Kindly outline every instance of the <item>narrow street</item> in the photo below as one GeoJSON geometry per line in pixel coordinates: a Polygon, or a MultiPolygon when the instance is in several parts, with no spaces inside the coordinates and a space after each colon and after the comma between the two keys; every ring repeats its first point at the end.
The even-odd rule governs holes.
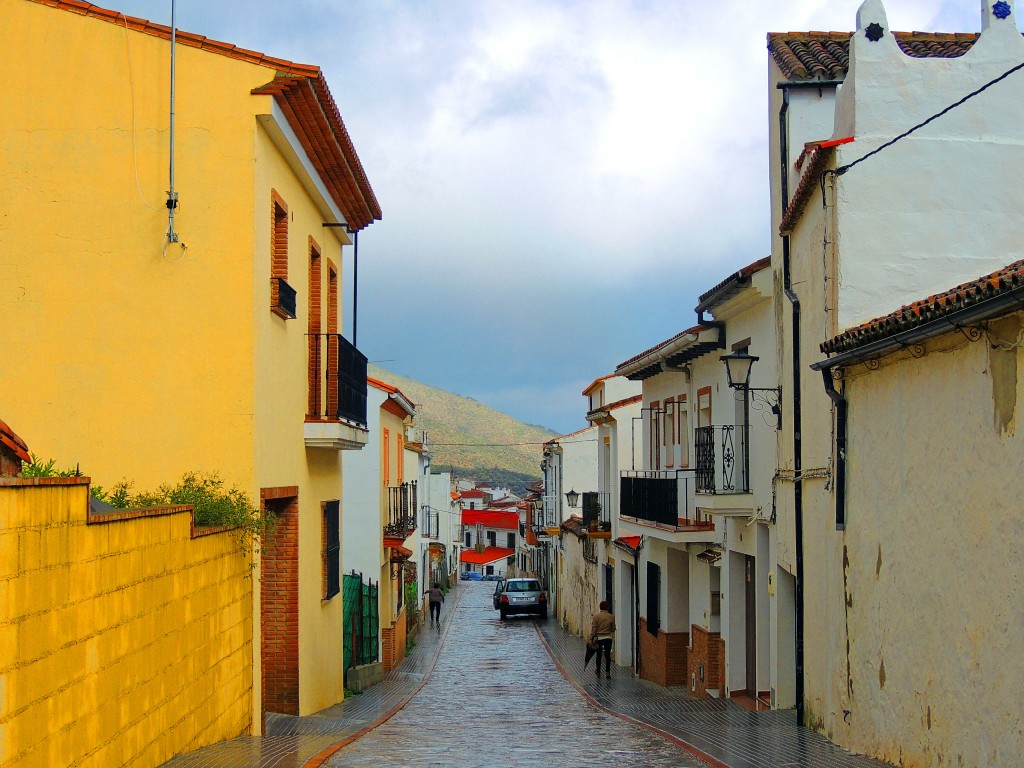
{"type": "MultiPolygon", "coordinates": [[[[703,762],[664,739],[594,708],[564,679],[549,656],[530,617],[518,617],[502,622],[491,604],[492,582],[461,584],[462,597],[451,620],[437,664],[423,688],[391,719],[336,753],[326,764],[334,768],[379,765],[385,756],[388,764],[407,766],[705,766],[703,762]]],[[[616,686],[615,669],[611,680],[598,681],[597,688],[616,686]]],[[[426,631],[443,631],[429,626],[426,631]]]]}

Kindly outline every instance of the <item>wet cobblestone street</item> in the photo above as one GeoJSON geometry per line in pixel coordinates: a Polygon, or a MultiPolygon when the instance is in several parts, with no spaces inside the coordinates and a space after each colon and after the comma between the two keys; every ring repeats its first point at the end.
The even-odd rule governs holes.
{"type": "MultiPolygon", "coordinates": [[[[459,585],[466,591],[457,607],[433,674],[416,696],[389,720],[332,756],[325,764],[333,768],[382,765],[413,766],[705,766],[703,762],[669,742],[593,707],[562,677],[539,638],[532,617],[518,617],[502,622],[491,604],[492,585],[486,582],[459,585]]],[[[615,677],[596,683],[597,688],[616,686],[615,677]]]]}

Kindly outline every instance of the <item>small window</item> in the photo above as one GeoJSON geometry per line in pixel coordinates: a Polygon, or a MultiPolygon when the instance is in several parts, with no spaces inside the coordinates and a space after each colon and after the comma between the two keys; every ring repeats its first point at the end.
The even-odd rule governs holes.
{"type": "Polygon", "coordinates": [[[660,566],[654,563],[648,562],[647,567],[647,629],[650,634],[657,636],[660,626],[660,566]]]}
{"type": "Polygon", "coordinates": [[[328,600],[340,593],[340,503],[337,499],[323,503],[323,549],[324,599],[328,600]]]}
{"type": "Polygon", "coordinates": [[[488,545],[493,547],[496,546],[496,532],[492,531],[488,531],[486,535],[487,539],[488,545]]]}
{"type": "Polygon", "coordinates": [[[296,315],[296,291],[287,283],[288,271],[288,207],[276,190],[271,190],[272,203],[271,240],[271,312],[285,319],[294,319],[296,315]]]}
{"type": "Polygon", "coordinates": [[[515,541],[515,534],[510,532],[507,536],[507,547],[513,549],[516,547],[515,541]]]}

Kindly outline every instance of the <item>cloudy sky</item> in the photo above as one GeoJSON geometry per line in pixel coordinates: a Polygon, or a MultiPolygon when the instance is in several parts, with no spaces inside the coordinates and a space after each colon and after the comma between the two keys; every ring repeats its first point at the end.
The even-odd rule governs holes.
{"type": "MultiPolygon", "coordinates": [[[[769,253],[766,33],[774,31],[853,29],[857,0],[317,0],[177,0],[178,28],[323,69],[383,210],[383,219],[360,234],[358,345],[372,361],[399,373],[478,399],[521,420],[568,432],[585,425],[581,389],[622,361],[693,324],[696,297],[735,270],[769,253]],[[383,300],[401,288],[401,303],[383,300]]],[[[885,7],[893,30],[979,31],[979,0],[888,0],[885,7]]],[[[101,0],[100,5],[169,25],[171,0],[101,0]]]]}

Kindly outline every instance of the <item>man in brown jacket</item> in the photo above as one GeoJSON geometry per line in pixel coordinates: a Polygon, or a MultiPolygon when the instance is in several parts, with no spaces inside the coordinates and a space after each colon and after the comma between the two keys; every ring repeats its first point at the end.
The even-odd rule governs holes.
{"type": "Polygon", "coordinates": [[[609,611],[609,605],[607,601],[601,601],[600,606],[600,611],[592,618],[591,639],[597,646],[597,655],[595,673],[600,676],[602,654],[605,659],[605,668],[606,678],[611,678],[610,668],[611,664],[611,650],[616,627],[614,617],[609,611]]]}

